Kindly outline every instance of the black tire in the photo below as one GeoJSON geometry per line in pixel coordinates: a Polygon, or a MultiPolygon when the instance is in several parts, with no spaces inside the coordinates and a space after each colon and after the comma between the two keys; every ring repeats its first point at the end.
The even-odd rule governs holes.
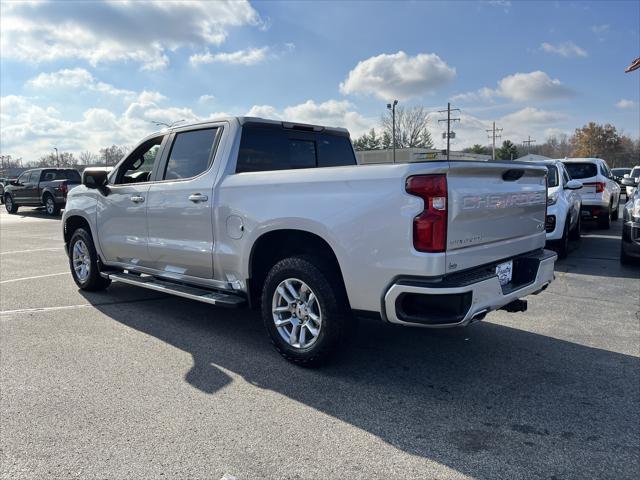
{"type": "Polygon", "coordinates": [[[84,228],[79,228],[74,231],[69,244],[69,263],[73,279],[80,289],[87,291],[96,291],[103,290],[111,284],[111,280],[103,278],[100,274],[99,260],[91,235],[84,228]],[[86,246],[89,260],[89,264],[88,275],[83,279],[74,267],[74,249],[79,242],[83,242],[82,245],[86,246]]]}
{"type": "Polygon", "coordinates": [[[611,226],[612,208],[610,204],[608,211],[608,214],[603,218],[599,218],[598,221],[598,227],[602,229],[606,229],[606,230],[610,229],[611,226]]]}
{"type": "Polygon", "coordinates": [[[626,253],[622,244],[621,243],[620,256],[620,263],[624,265],[630,265],[634,263],[634,258],[633,258],[627,254],[626,253]]]}
{"type": "Polygon", "coordinates": [[[47,193],[43,197],[43,203],[45,207],[45,211],[47,215],[52,216],[58,216],[60,213],[60,206],[55,203],[55,199],[52,195],[47,193]]]}
{"type": "Polygon", "coordinates": [[[11,195],[6,193],[5,198],[5,207],[8,213],[10,214],[14,214],[18,212],[18,210],[19,206],[15,204],[11,195]]]}
{"type": "MultiPolygon", "coordinates": [[[[275,348],[285,359],[295,364],[306,367],[315,367],[325,362],[352,337],[356,323],[351,314],[340,274],[325,266],[329,263],[312,256],[302,255],[283,259],[275,264],[269,272],[265,281],[261,301],[263,322],[275,348]],[[305,283],[316,297],[320,313],[321,323],[314,341],[309,347],[293,346],[282,337],[278,330],[273,316],[272,307],[279,285],[287,279],[295,279],[305,283]]],[[[290,318],[296,317],[292,313],[290,318]]]]}
{"type": "Polygon", "coordinates": [[[576,224],[576,225],[572,231],[571,229],[569,236],[570,240],[574,240],[579,241],[581,238],[581,214],[579,211],[578,216],[578,218],[576,224]]]}
{"type": "Polygon", "coordinates": [[[556,249],[559,259],[563,259],[567,257],[569,250],[569,229],[570,221],[568,217],[565,221],[562,238],[558,241],[556,249]]]}
{"type": "Polygon", "coordinates": [[[611,218],[613,221],[617,221],[619,217],[619,207],[620,197],[618,197],[618,201],[613,205],[613,209],[611,218]]]}

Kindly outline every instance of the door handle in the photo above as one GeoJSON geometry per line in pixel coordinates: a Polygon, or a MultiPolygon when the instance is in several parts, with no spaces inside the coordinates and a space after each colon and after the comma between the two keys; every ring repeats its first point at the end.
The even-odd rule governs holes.
{"type": "Polygon", "coordinates": [[[130,197],[131,201],[135,203],[140,203],[144,202],[145,198],[143,196],[135,195],[130,197]]]}
{"type": "Polygon", "coordinates": [[[205,202],[208,200],[208,196],[198,193],[194,193],[196,194],[192,194],[187,198],[191,201],[195,203],[201,202],[205,202]]]}

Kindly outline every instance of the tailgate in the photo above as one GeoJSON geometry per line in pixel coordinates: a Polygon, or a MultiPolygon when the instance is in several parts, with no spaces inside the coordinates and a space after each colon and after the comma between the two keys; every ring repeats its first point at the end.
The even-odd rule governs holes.
{"type": "Polygon", "coordinates": [[[547,167],[511,162],[451,162],[447,176],[448,192],[447,271],[453,272],[504,259],[543,247],[545,243],[545,219],[547,195],[546,179],[547,167]]]}

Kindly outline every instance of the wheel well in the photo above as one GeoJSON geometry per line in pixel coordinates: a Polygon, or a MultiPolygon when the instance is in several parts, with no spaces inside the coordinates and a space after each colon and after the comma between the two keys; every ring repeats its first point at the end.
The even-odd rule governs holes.
{"type": "Polygon", "coordinates": [[[65,220],[64,229],[64,237],[65,245],[68,245],[74,232],[79,228],[85,228],[91,236],[91,229],[89,224],[86,219],[80,216],[72,216],[65,220]]]}
{"type": "Polygon", "coordinates": [[[263,284],[267,275],[272,266],[282,259],[296,255],[307,254],[323,259],[323,264],[318,266],[339,277],[341,291],[348,300],[344,285],[344,279],[337,258],[330,245],[318,235],[306,231],[286,229],[288,230],[278,230],[266,233],[257,239],[253,246],[249,262],[249,299],[253,307],[259,307],[263,284]]]}

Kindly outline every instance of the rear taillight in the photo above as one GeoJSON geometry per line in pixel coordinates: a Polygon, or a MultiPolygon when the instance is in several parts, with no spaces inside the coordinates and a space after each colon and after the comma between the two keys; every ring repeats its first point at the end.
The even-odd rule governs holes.
{"type": "Polygon", "coordinates": [[[68,193],[68,185],[65,183],[61,183],[59,187],[61,192],[65,195],[68,193]]]}
{"type": "Polygon", "coordinates": [[[446,174],[422,175],[408,177],[406,184],[406,190],[409,194],[421,197],[424,201],[424,210],[414,218],[413,227],[413,243],[416,250],[424,252],[444,252],[446,248],[447,216],[447,185],[446,174]]]}
{"type": "Polygon", "coordinates": [[[582,185],[587,186],[591,186],[595,187],[595,193],[601,193],[604,191],[606,183],[602,182],[589,182],[582,185]]]}

